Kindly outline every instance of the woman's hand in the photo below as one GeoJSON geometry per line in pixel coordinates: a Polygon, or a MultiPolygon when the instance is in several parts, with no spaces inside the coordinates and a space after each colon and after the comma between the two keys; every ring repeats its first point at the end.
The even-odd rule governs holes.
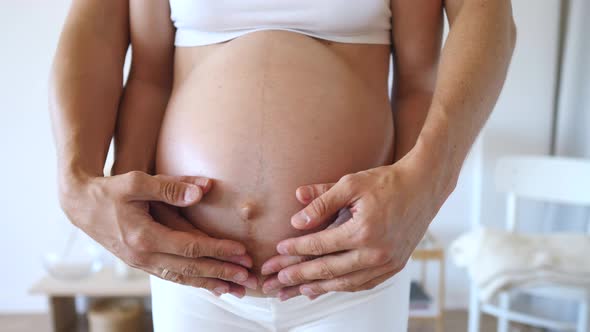
{"type": "Polygon", "coordinates": [[[300,229],[311,229],[332,220],[337,212],[343,208],[349,208],[351,217],[337,226],[296,238],[286,239],[277,244],[277,250],[281,255],[269,259],[262,267],[262,274],[279,273],[267,279],[263,285],[263,290],[267,293],[279,289],[278,297],[283,300],[302,294],[313,298],[330,291],[359,291],[373,288],[404,268],[411,254],[423,236],[432,220],[450,193],[448,186],[440,184],[449,182],[439,180],[434,167],[420,163],[420,161],[409,156],[392,165],[379,167],[344,176],[336,184],[318,184],[303,186],[297,189],[296,195],[301,202],[310,204],[292,217],[291,222],[294,227],[300,229]]]}
{"type": "Polygon", "coordinates": [[[152,212],[165,222],[157,223],[150,214],[150,201],[157,201],[180,207],[190,206],[199,202],[203,195],[209,191],[212,181],[206,178],[192,177],[152,176],[142,172],[136,171],[110,177],[97,177],[78,180],[74,178],[66,185],[61,186],[60,202],[69,219],[91,237],[132,267],[138,268],[161,278],[184,284],[208,289],[218,295],[232,291],[238,294],[244,291],[233,286],[232,282],[256,288],[256,278],[249,275],[247,268],[253,264],[243,244],[234,241],[214,239],[201,232],[179,228],[180,217],[156,205],[152,212]]]}

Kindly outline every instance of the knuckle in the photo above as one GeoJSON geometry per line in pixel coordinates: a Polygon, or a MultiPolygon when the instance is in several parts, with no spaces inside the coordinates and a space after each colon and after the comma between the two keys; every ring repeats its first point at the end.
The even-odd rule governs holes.
{"type": "Polygon", "coordinates": [[[170,272],[166,276],[166,280],[176,283],[181,284],[185,284],[186,282],[186,280],[182,274],[170,272]]]}
{"type": "Polygon", "coordinates": [[[326,288],[321,284],[317,283],[319,284],[314,285],[313,289],[315,293],[320,294],[324,294],[328,292],[326,288]]]}
{"type": "Polygon", "coordinates": [[[302,283],[305,279],[302,273],[299,270],[295,270],[290,273],[289,274],[289,278],[288,278],[292,283],[293,284],[297,284],[302,283]]]}
{"type": "Polygon", "coordinates": [[[143,173],[139,171],[132,171],[126,174],[126,179],[127,189],[132,192],[136,192],[140,191],[140,187],[143,179],[143,173]]]}
{"type": "Polygon", "coordinates": [[[340,185],[349,190],[355,185],[356,180],[356,176],[353,174],[347,174],[340,179],[340,185]]]}
{"type": "Polygon", "coordinates": [[[206,279],[199,278],[192,280],[190,284],[191,286],[199,288],[204,288],[208,289],[207,285],[208,286],[206,281],[204,280],[206,279]]]}
{"type": "Polygon", "coordinates": [[[169,200],[170,201],[175,201],[180,200],[183,192],[182,187],[172,182],[163,182],[161,185],[161,192],[165,199],[169,200]]]}
{"type": "Polygon", "coordinates": [[[324,246],[321,240],[315,237],[310,237],[306,244],[307,247],[307,251],[312,255],[319,255],[323,254],[324,250],[324,246]]]}
{"type": "Polygon", "coordinates": [[[145,266],[147,262],[147,257],[144,255],[136,251],[130,251],[126,257],[125,262],[130,266],[135,268],[139,268],[145,266]]]}
{"type": "Polygon", "coordinates": [[[191,263],[184,265],[181,270],[181,274],[187,276],[197,276],[201,275],[201,270],[199,265],[195,263],[191,263]]]}
{"type": "Polygon", "coordinates": [[[319,277],[322,279],[331,279],[335,278],[335,275],[332,269],[326,262],[322,261],[319,266],[319,277]]]}
{"type": "Polygon", "coordinates": [[[368,257],[368,263],[372,265],[381,265],[386,263],[391,259],[390,254],[387,250],[381,249],[377,249],[379,250],[373,250],[368,257]]]}
{"type": "Polygon", "coordinates": [[[392,262],[393,268],[394,268],[394,272],[397,273],[401,271],[405,268],[407,264],[407,260],[405,261],[400,261],[396,260],[392,262]]]}
{"type": "Polygon", "coordinates": [[[147,252],[150,250],[149,237],[146,231],[139,231],[130,234],[124,237],[123,240],[125,246],[132,250],[140,252],[147,252]]]}
{"type": "Polygon", "coordinates": [[[337,279],[337,282],[335,286],[336,289],[334,290],[339,291],[351,291],[354,287],[354,286],[350,279],[346,278],[339,278],[341,279],[337,279]]]}
{"type": "Polygon", "coordinates": [[[320,196],[314,200],[310,206],[313,212],[313,214],[318,216],[323,215],[326,213],[328,207],[327,204],[324,199],[320,196]]]}
{"type": "Polygon", "coordinates": [[[229,277],[232,273],[231,272],[230,264],[226,263],[222,263],[221,265],[213,269],[212,274],[214,278],[221,279],[229,279],[229,277]]]}
{"type": "Polygon", "coordinates": [[[226,252],[224,247],[222,246],[224,245],[218,244],[220,245],[216,245],[213,252],[214,252],[215,257],[224,257],[226,252]]]}
{"type": "Polygon", "coordinates": [[[361,250],[357,250],[353,251],[352,263],[352,267],[356,270],[362,269],[365,265],[366,263],[365,261],[361,250]]]}
{"type": "Polygon", "coordinates": [[[354,176],[353,174],[347,174],[342,177],[341,176],[340,182],[343,184],[349,184],[353,182],[355,177],[354,176]]]}
{"type": "Polygon", "coordinates": [[[201,257],[201,249],[199,245],[195,242],[190,242],[185,245],[183,250],[183,254],[185,257],[194,258],[201,257]]]}
{"type": "Polygon", "coordinates": [[[361,225],[358,229],[356,234],[358,241],[358,243],[363,245],[368,244],[371,242],[372,238],[372,228],[369,226],[365,224],[366,225],[361,225]]]}

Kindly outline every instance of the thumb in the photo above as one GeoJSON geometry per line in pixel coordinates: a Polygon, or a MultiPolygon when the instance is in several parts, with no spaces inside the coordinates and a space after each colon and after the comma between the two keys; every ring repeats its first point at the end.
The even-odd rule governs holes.
{"type": "Polygon", "coordinates": [[[174,206],[183,207],[189,206],[194,204],[201,200],[203,192],[200,186],[169,176],[153,176],[140,172],[132,172],[124,175],[127,179],[128,187],[128,196],[130,200],[145,201],[160,201],[174,206]]]}
{"type": "Polygon", "coordinates": [[[352,196],[352,192],[343,189],[346,187],[332,184],[325,184],[321,185],[305,186],[315,189],[312,195],[316,195],[306,207],[291,218],[291,224],[298,229],[310,229],[316,227],[324,222],[331,221],[331,217],[335,215],[340,209],[347,206],[352,196]]]}

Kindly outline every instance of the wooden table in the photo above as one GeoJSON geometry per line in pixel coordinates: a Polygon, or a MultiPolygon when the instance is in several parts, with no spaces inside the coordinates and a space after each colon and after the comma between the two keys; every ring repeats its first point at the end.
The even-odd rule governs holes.
{"type": "Polygon", "coordinates": [[[40,280],[30,289],[30,293],[37,294],[46,295],[49,300],[50,313],[54,332],[65,332],[76,331],[78,318],[76,313],[75,300],[76,296],[85,296],[95,298],[107,297],[111,298],[124,297],[146,297],[150,295],[149,277],[147,273],[136,271],[134,276],[129,279],[122,279],[117,277],[112,268],[105,268],[92,276],[83,280],[73,281],[69,281],[57,280],[51,277],[45,277],[40,280]]]}
{"type": "Polygon", "coordinates": [[[445,257],[444,250],[434,238],[430,234],[430,243],[422,247],[419,246],[412,254],[412,259],[422,263],[421,270],[422,273],[420,282],[422,287],[426,290],[427,274],[427,269],[426,264],[430,261],[437,261],[439,265],[438,286],[438,294],[435,298],[433,308],[429,308],[428,310],[412,310],[409,316],[413,319],[433,319],[436,323],[436,332],[443,332],[445,292],[445,257]]]}

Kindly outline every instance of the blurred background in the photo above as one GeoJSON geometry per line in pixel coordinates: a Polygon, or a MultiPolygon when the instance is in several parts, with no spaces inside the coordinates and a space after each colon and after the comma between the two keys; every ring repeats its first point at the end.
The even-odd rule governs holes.
{"type": "MultiPolygon", "coordinates": [[[[503,227],[506,209],[505,196],[494,186],[494,171],[497,160],[505,155],[522,154],[590,158],[590,20],[590,3],[586,0],[512,0],[518,31],[518,39],[507,81],[496,108],[464,166],[458,187],[443,207],[431,227],[430,232],[446,255],[442,256],[446,269],[443,293],[444,309],[459,319],[447,331],[467,330],[466,314],[469,304],[470,277],[466,270],[455,265],[448,254],[448,246],[460,235],[480,224],[492,227],[503,227]]],[[[113,266],[115,260],[103,251],[95,252],[91,241],[79,234],[72,243],[72,227],[60,209],[56,193],[56,161],[47,108],[47,90],[48,72],[70,0],[1,0],[0,5],[0,140],[1,149],[0,174],[3,188],[0,192],[0,263],[0,317],[9,317],[22,314],[44,314],[50,309],[51,290],[42,287],[34,294],[29,293],[48,273],[43,263],[51,265],[51,258],[47,254],[69,250],[93,257],[98,256],[102,266],[91,266],[96,269],[113,266]]],[[[583,233],[590,216],[587,208],[572,209],[553,205],[530,203],[523,206],[518,215],[525,229],[542,232],[562,229],[564,217],[573,220],[571,231],[583,233]]],[[[575,322],[580,311],[574,303],[533,300],[529,297],[515,304],[575,322]]],[[[434,261],[425,265],[429,272],[421,285],[429,299],[437,298],[441,275],[435,256],[434,261]]],[[[7,318],[0,318],[0,328],[26,331],[30,327],[26,322],[15,323],[7,318]]],[[[417,277],[421,277],[424,266],[417,259],[412,263],[417,277]]],[[[78,310],[85,305],[83,296],[78,301],[78,310]]],[[[483,322],[494,326],[495,322],[486,318],[483,322]]],[[[415,328],[428,329],[428,324],[423,324],[415,328]]],[[[50,324],[49,318],[43,318],[46,325],[50,324]]]]}

